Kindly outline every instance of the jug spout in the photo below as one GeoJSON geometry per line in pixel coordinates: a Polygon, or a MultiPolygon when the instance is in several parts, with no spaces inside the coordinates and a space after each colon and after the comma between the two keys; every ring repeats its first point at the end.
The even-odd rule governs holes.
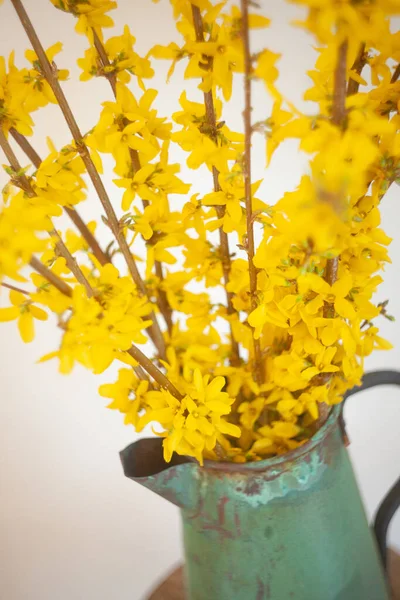
{"type": "Polygon", "coordinates": [[[162,438],[145,438],[132,443],[120,452],[120,456],[125,476],[142,485],[184,510],[196,511],[199,501],[199,476],[197,464],[193,459],[174,454],[170,464],[163,459],[162,438]]]}

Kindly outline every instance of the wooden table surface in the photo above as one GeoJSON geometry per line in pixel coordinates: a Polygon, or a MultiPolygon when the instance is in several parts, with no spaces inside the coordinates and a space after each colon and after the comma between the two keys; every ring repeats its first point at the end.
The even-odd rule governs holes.
{"type": "MultiPolygon", "coordinates": [[[[183,585],[183,577],[182,566],[179,567],[149,596],[148,600],[185,600],[183,585]]],[[[400,555],[390,551],[389,560],[389,570],[391,583],[393,591],[393,600],[400,600],[400,555]]]]}

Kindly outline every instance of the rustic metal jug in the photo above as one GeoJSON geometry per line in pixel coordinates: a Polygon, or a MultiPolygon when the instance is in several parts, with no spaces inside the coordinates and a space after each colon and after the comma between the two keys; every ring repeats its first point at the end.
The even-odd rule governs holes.
{"type": "MultiPolygon", "coordinates": [[[[240,464],[206,461],[203,468],[191,459],[175,456],[171,463],[165,463],[162,456],[162,439],[142,439],[127,447],[121,454],[125,475],[177,505],[182,512],[187,599],[193,600],[390,600],[383,569],[386,556],[386,534],[389,522],[400,502],[400,479],[379,508],[375,525],[377,543],[367,521],[344,441],[341,412],[343,407],[336,406],[323,426],[309,442],[284,456],[246,464],[240,464]]],[[[365,375],[362,386],[351,391],[348,395],[372,386],[389,383],[400,384],[400,373],[385,371],[365,375]]]]}

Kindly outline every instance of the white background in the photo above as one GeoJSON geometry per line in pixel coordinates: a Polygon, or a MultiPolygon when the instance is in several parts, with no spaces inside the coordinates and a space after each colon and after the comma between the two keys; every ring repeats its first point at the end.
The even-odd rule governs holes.
{"type": "MultiPolygon", "coordinates": [[[[41,326],[34,344],[25,345],[20,341],[14,323],[1,324],[0,336],[0,600],[141,600],[159,577],[182,559],[178,511],[171,505],[123,477],[117,451],[138,437],[131,428],[124,427],[121,416],[105,408],[106,401],[97,394],[98,383],[114,380],[115,370],[98,378],[78,367],[69,378],[58,374],[56,363],[34,364],[40,356],[57,347],[58,333],[52,321],[41,326]]],[[[400,438],[400,390],[383,388],[363,393],[349,402],[346,413],[352,443],[350,450],[369,517],[373,514],[380,499],[399,474],[400,438]]],[[[73,18],[55,10],[47,0],[26,0],[25,5],[46,47],[61,39],[65,51],[58,59],[58,66],[71,68],[71,78],[63,86],[83,132],[91,127],[99,112],[101,101],[111,100],[111,91],[103,79],[80,84],[75,63],[86,47],[85,38],[75,35],[73,18]]],[[[309,82],[305,74],[313,65],[312,40],[299,30],[289,29],[288,22],[301,13],[281,0],[273,2],[262,0],[263,13],[273,18],[273,28],[254,34],[253,49],[265,45],[282,53],[280,85],[282,92],[303,108],[302,95],[309,82]]],[[[382,208],[383,227],[394,240],[390,250],[393,264],[387,267],[379,299],[390,299],[390,312],[399,318],[397,323],[381,322],[383,335],[394,343],[395,350],[375,354],[368,362],[368,368],[399,368],[400,301],[399,288],[400,247],[398,201],[398,189],[394,185],[382,208]]],[[[119,0],[119,10],[114,12],[116,36],[127,22],[137,39],[137,50],[143,54],[155,43],[167,43],[176,38],[169,3],[165,0],[161,2],[119,0]]],[[[291,143],[274,158],[259,196],[272,204],[283,192],[294,188],[305,166],[305,159],[291,143]]],[[[9,0],[0,9],[0,52],[4,55],[16,47],[19,66],[28,43],[9,0]]],[[[51,106],[34,115],[38,126],[33,140],[40,153],[46,153],[45,136],[50,135],[58,147],[70,139],[57,107],[51,106]]],[[[166,63],[157,61],[157,75],[152,86],[163,89],[155,104],[161,115],[170,115],[178,106],[177,102],[183,83],[181,66],[169,85],[165,85],[166,63]]],[[[241,87],[237,84],[232,103],[225,116],[232,129],[241,129],[241,87]]],[[[260,85],[255,91],[255,119],[267,116],[271,104],[260,85]]],[[[255,141],[255,175],[264,175],[263,143],[255,141]]],[[[391,544],[400,548],[400,518],[398,514],[390,531],[391,544]]],[[[95,214],[96,200],[91,190],[89,200],[81,210],[87,217],[95,214]]],[[[210,176],[196,177],[197,191],[210,192],[210,176]]],[[[120,190],[113,188],[112,195],[118,210],[120,190]]],[[[192,99],[200,98],[196,90],[186,82],[192,99]]],[[[190,181],[191,174],[184,168],[184,179],[190,181]]],[[[0,302],[4,304],[7,295],[2,292],[0,302]]],[[[175,160],[183,161],[179,152],[175,160]]],[[[28,162],[19,155],[24,166],[28,162]]]]}

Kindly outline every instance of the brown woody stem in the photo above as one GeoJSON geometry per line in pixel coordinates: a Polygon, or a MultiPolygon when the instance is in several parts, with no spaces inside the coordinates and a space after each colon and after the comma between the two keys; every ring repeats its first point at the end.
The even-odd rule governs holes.
{"type": "Polygon", "coordinates": [[[89,249],[92,251],[94,256],[102,266],[112,262],[110,259],[101,248],[95,237],[81,217],[77,210],[73,207],[64,206],[64,209],[67,214],[88,245],[89,249]]]}
{"type": "Polygon", "coordinates": [[[29,291],[25,290],[13,285],[5,283],[6,282],[0,282],[0,286],[6,288],[10,290],[16,291],[25,295],[29,295],[30,293],[29,291]]]}
{"type": "Polygon", "coordinates": [[[340,45],[338,49],[337,60],[334,76],[333,104],[332,109],[332,123],[339,127],[343,125],[344,120],[346,116],[346,100],[347,86],[346,71],[347,59],[348,43],[346,39],[340,45]]]}
{"type": "MultiPolygon", "coordinates": [[[[356,72],[360,76],[363,69],[367,62],[368,56],[365,43],[361,43],[358,53],[354,62],[352,66],[352,70],[356,72]]],[[[360,84],[355,79],[350,78],[347,87],[347,97],[355,94],[358,92],[360,84]]]]}
{"type": "MultiPolygon", "coordinates": [[[[350,85],[347,87],[347,81],[346,77],[347,69],[347,59],[348,43],[346,39],[340,45],[338,49],[336,66],[334,76],[333,104],[332,109],[332,123],[339,127],[343,127],[346,116],[346,97],[349,92],[356,93],[358,87],[352,92],[350,85]]],[[[337,279],[338,267],[338,258],[327,260],[324,276],[325,281],[331,285],[333,285],[337,279]]],[[[318,428],[325,422],[330,412],[330,406],[323,402],[319,406],[319,415],[316,424],[318,428]]],[[[333,318],[335,315],[335,310],[332,304],[326,302],[323,309],[323,314],[325,318],[333,318]]],[[[362,69],[361,58],[357,68],[362,69]]],[[[361,48],[358,56],[361,56],[361,48]]]]}
{"type": "MultiPolygon", "coordinates": [[[[101,61],[103,67],[109,66],[110,64],[107,53],[95,29],[92,28],[93,37],[94,41],[94,45],[101,61]]],[[[111,72],[104,75],[108,80],[112,88],[114,94],[116,97],[116,85],[117,81],[116,76],[114,72],[111,72]]]]}
{"type": "MultiPolygon", "coordinates": [[[[0,146],[4,153],[13,171],[17,174],[21,170],[21,166],[8,141],[2,127],[0,126],[0,146]]],[[[20,175],[19,178],[24,181],[24,185],[30,185],[25,175],[20,175]]]]}
{"type": "MultiPolygon", "coordinates": [[[[172,314],[172,310],[168,300],[166,292],[159,287],[158,292],[159,297],[158,302],[159,308],[163,316],[167,326],[169,334],[171,334],[173,327],[172,314]]],[[[164,279],[162,265],[161,261],[155,261],[155,272],[161,284],[164,279]]],[[[151,238],[148,242],[151,243],[151,238]]]]}
{"type": "Polygon", "coordinates": [[[400,75],[400,62],[396,67],[392,75],[390,83],[394,83],[399,79],[400,75]]]}
{"type": "MultiPolygon", "coordinates": [[[[346,100],[347,88],[346,69],[348,44],[347,39],[340,44],[338,49],[337,60],[334,76],[333,107],[332,105],[332,123],[339,127],[342,127],[346,116],[346,100]]],[[[327,260],[324,278],[331,285],[336,282],[338,269],[338,258],[327,260]]],[[[331,304],[325,304],[324,309],[324,317],[333,317],[331,304]]]]}
{"type": "Polygon", "coordinates": [[[154,365],[152,361],[143,354],[140,349],[133,345],[127,353],[138,362],[143,368],[160,386],[162,388],[170,392],[173,396],[179,400],[183,400],[183,395],[179,392],[168,378],[154,365]]]}
{"type": "MultiPolygon", "coordinates": [[[[245,100],[244,119],[245,141],[244,164],[243,172],[244,178],[247,231],[247,249],[250,285],[251,309],[254,310],[257,308],[257,271],[253,261],[255,252],[254,241],[253,216],[251,182],[251,137],[252,133],[251,118],[251,84],[252,62],[250,49],[249,32],[248,5],[248,0],[241,0],[242,22],[242,36],[244,52],[244,86],[245,100]]],[[[255,378],[260,386],[263,382],[263,368],[260,341],[253,338],[254,348],[254,356],[255,378]]]]}
{"type": "MultiPolygon", "coordinates": [[[[63,208],[78,230],[101,265],[107,264],[110,260],[101,248],[95,237],[81,217],[77,210],[74,208],[67,206],[63,208]]],[[[40,157],[27,139],[21,134],[13,128],[11,128],[10,132],[14,139],[29,159],[35,168],[38,169],[42,162],[40,157]]]]}
{"type": "Polygon", "coordinates": [[[29,159],[34,167],[37,169],[41,166],[42,160],[30,143],[25,136],[19,133],[15,128],[11,128],[9,132],[20,147],[29,159]]]}
{"type": "Polygon", "coordinates": [[[148,375],[141,366],[134,366],[133,369],[139,379],[149,381],[149,377],[148,375]]]}
{"type": "Polygon", "coordinates": [[[33,269],[41,275],[51,284],[59,290],[60,292],[69,297],[72,297],[72,290],[68,284],[67,284],[60,278],[49,269],[36,257],[32,256],[29,264],[33,269]]]}
{"type": "MultiPolygon", "coordinates": [[[[227,310],[229,316],[236,312],[232,304],[233,294],[226,289],[229,282],[231,262],[228,236],[223,230],[222,224],[219,229],[220,249],[223,270],[224,284],[227,300],[227,310]]],[[[211,136],[214,142],[217,142],[217,131],[215,111],[212,91],[208,92],[204,92],[204,100],[207,124],[211,132],[211,136]]],[[[197,41],[204,42],[204,27],[200,9],[196,6],[192,4],[192,9],[193,23],[197,41]]],[[[236,366],[240,364],[240,359],[239,346],[234,337],[232,325],[230,323],[231,341],[232,350],[231,365],[236,366]]],[[[214,191],[217,192],[221,190],[218,177],[220,172],[214,167],[212,169],[214,191]]],[[[226,209],[222,206],[214,206],[219,219],[223,219],[226,209]]],[[[210,68],[212,68],[212,64],[209,60],[210,68]]]]}
{"type": "MultiPolygon", "coordinates": [[[[169,304],[166,293],[160,288],[158,291],[158,304],[160,311],[163,316],[167,326],[169,333],[171,333],[173,324],[172,319],[172,310],[169,304]]],[[[106,50],[95,29],[92,28],[94,43],[96,49],[103,67],[110,66],[110,62],[106,50]]],[[[139,171],[141,167],[138,151],[134,149],[129,150],[133,172],[139,171]]],[[[111,72],[104,75],[109,82],[115,97],[117,90],[116,84],[117,82],[115,73],[111,72]]],[[[155,272],[161,283],[163,280],[163,274],[162,263],[159,261],[155,261],[155,272]]],[[[146,200],[142,199],[142,201],[144,208],[150,203],[146,200]]],[[[148,242],[150,244],[154,245],[154,237],[152,236],[148,242]]],[[[129,125],[129,120],[124,118],[124,126],[129,125]]]]}
{"type": "Polygon", "coordinates": [[[67,267],[71,272],[79,283],[85,287],[88,297],[93,297],[93,290],[87,279],[80,268],[76,260],[69,251],[67,247],[59,234],[56,229],[52,229],[51,236],[55,238],[56,242],[56,246],[57,254],[65,259],[67,267]]]}
{"type": "MultiPolygon", "coordinates": [[[[85,165],[86,169],[106,213],[109,226],[117,242],[128,267],[130,273],[141,295],[147,296],[147,292],[139,271],[115,212],[102,181],[90,156],[89,150],[86,146],[79,128],[57,78],[56,69],[49,61],[43,47],[27,14],[21,0],[11,0],[14,7],[38,58],[42,71],[54,94],[70,130],[78,151],[85,165]]],[[[149,315],[153,323],[148,329],[150,336],[158,350],[161,357],[166,357],[165,341],[154,312],[149,315]]]]}

